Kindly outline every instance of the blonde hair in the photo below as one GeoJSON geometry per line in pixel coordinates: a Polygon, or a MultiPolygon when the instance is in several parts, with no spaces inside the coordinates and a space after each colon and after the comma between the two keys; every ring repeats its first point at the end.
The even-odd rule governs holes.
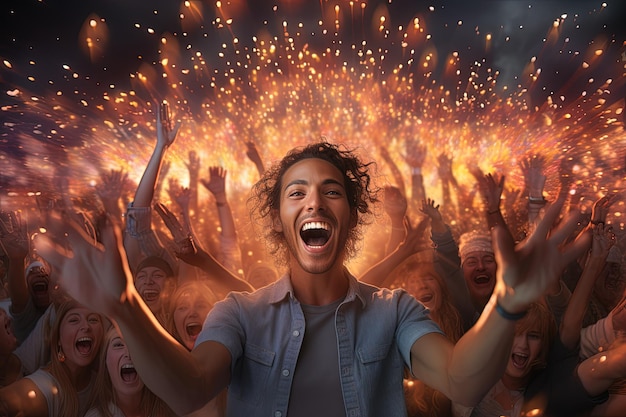
{"type": "MultiPolygon", "coordinates": [[[[117,395],[112,385],[110,375],[106,363],[109,345],[114,338],[121,336],[117,328],[111,326],[104,339],[103,346],[100,352],[98,363],[99,369],[93,390],[90,396],[89,405],[89,409],[97,409],[102,417],[114,417],[108,405],[117,403],[117,395]]],[[[175,417],[173,411],[158,397],[144,385],[141,394],[141,405],[142,415],[148,417],[175,417]]]]}
{"type": "Polygon", "coordinates": [[[530,330],[536,330],[539,332],[542,344],[540,353],[537,358],[531,364],[532,371],[542,369],[546,367],[550,349],[556,336],[557,330],[556,321],[553,314],[545,304],[540,302],[536,302],[531,304],[525,317],[518,322],[515,331],[516,336],[530,330]]]}
{"type": "MultiPolygon", "coordinates": [[[[51,331],[49,345],[51,353],[51,360],[48,369],[51,375],[57,380],[59,387],[58,393],[60,408],[63,412],[64,416],[71,417],[79,417],[80,413],[80,407],[77,390],[73,384],[70,375],[70,371],[66,363],[59,358],[60,354],[60,331],[63,320],[70,310],[76,308],[85,307],[74,300],[70,299],[61,303],[57,309],[57,315],[51,331]]],[[[95,359],[89,366],[94,370],[96,361],[95,359]]],[[[99,314],[101,322],[104,327],[104,321],[102,316],[99,314]]],[[[101,340],[98,349],[102,349],[102,342],[101,340]]]]}
{"type": "Polygon", "coordinates": [[[213,306],[218,301],[217,297],[208,284],[202,281],[188,281],[178,287],[174,292],[171,297],[170,309],[165,327],[172,336],[183,345],[183,341],[176,328],[174,317],[174,311],[176,310],[178,301],[180,297],[188,293],[201,296],[213,306]]]}
{"type": "Polygon", "coordinates": [[[398,280],[401,287],[405,288],[408,280],[411,275],[418,275],[422,276],[427,275],[434,277],[438,283],[441,293],[441,307],[435,311],[430,310],[430,316],[440,327],[448,339],[454,343],[463,335],[463,327],[461,315],[452,302],[452,297],[445,282],[435,268],[432,262],[429,262],[411,258],[402,264],[398,269],[398,280]]]}

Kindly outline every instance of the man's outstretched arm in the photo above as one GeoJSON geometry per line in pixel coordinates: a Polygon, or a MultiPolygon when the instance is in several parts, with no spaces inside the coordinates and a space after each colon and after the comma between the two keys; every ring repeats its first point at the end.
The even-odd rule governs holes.
{"type": "Polygon", "coordinates": [[[40,236],[36,243],[39,252],[62,272],[61,286],[76,300],[108,316],[120,329],[139,375],[147,386],[179,415],[184,415],[201,407],[228,385],[230,377],[231,354],[223,345],[213,342],[205,342],[190,352],[173,338],[159,323],[135,289],[121,242],[121,231],[108,219],[99,223],[101,242],[88,235],[76,224],[57,216],[49,220],[47,237],[40,236]],[[53,236],[65,236],[64,245],[57,244],[53,236]]]}

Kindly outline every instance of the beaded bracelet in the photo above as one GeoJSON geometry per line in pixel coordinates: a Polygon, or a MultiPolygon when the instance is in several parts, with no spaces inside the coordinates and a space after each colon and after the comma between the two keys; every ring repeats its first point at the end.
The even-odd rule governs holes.
{"type": "Polygon", "coordinates": [[[527,313],[526,311],[518,313],[511,313],[507,311],[502,307],[498,301],[497,300],[495,308],[499,315],[505,319],[508,320],[512,321],[516,321],[522,319],[527,313]]]}

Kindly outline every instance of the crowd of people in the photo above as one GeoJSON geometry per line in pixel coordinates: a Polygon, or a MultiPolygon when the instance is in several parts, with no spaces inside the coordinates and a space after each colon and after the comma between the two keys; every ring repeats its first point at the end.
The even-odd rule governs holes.
{"type": "Polygon", "coordinates": [[[591,210],[581,210],[569,192],[574,178],[566,159],[560,164],[558,192],[546,199],[546,160],[532,153],[521,164],[526,188],[514,192],[506,187],[504,173],[484,173],[472,167],[476,187],[464,191],[453,175],[451,155],[439,154],[437,170],[442,189],[441,206],[427,195],[423,177],[426,148],[417,141],[406,142],[405,160],[411,168],[409,188],[385,148],[380,152],[393,174],[393,181],[377,185],[373,162],[363,161],[354,150],[324,141],[293,149],[278,163],[266,168],[253,141],[248,143],[248,156],[260,175],[247,201],[251,221],[243,229],[234,216],[226,186],[227,171],[217,165],[208,168],[208,179],[201,178],[201,160],[194,152],[188,156],[189,186],[169,177],[167,192],[177,207],[167,206],[161,198],[167,163],[167,150],[174,144],[180,125],[172,124],[166,104],[157,111],[157,144],[129,203],[122,197],[131,182],[123,171],[104,172],[96,189],[97,201],[73,201],[61,180],[59,198],[40,198],[38,222],[27,222],[18,208],[0,213],[2,300],[1,308],[0,416],[128,417],[203,416],[452,416],[456,417],[527,416],[623,416],[626,409],[626,283],[623,233],[608,220],[619,193],[608,193],[596,199],[591,210]],[[245,233],[265,242],[266,252],[253,260],[243,254],[241,238],[245,233]],[[357,277],[345,265],[361,250],[371,262],[357,277]],[[374,223],[386,236],[374,243],[364,229],[374,223]],[[210,194],[211,204],[200,203],[200,185],[210,194]],[[381,203],[386,218],[381,220],[374,207],[381,203]]]}

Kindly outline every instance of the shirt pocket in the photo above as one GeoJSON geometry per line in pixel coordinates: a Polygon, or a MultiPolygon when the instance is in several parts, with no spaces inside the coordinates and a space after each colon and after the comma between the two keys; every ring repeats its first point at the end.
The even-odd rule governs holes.
{"type": "Polygon", "coordinates": [[[373,395],[395,389],[393,388],[402,383],[402,362],[399,354],[394,355],[392,349],[396,346],[392,343],[363,347],[357,350],[358,365],[359,367],[360,382],[367,395],[373,395]]]}
{"type": "Polygon", "coordinates": [[[274,360],[276,355],[275,352],[252,344],[246,344],[242,358],[239,365],[235,370],[239,377],[231,382],[229,388],[229,392],[243,402],[254,405],[258,404],[263,397],[263,394],[268,387],[268,381],[274,360]]]}

